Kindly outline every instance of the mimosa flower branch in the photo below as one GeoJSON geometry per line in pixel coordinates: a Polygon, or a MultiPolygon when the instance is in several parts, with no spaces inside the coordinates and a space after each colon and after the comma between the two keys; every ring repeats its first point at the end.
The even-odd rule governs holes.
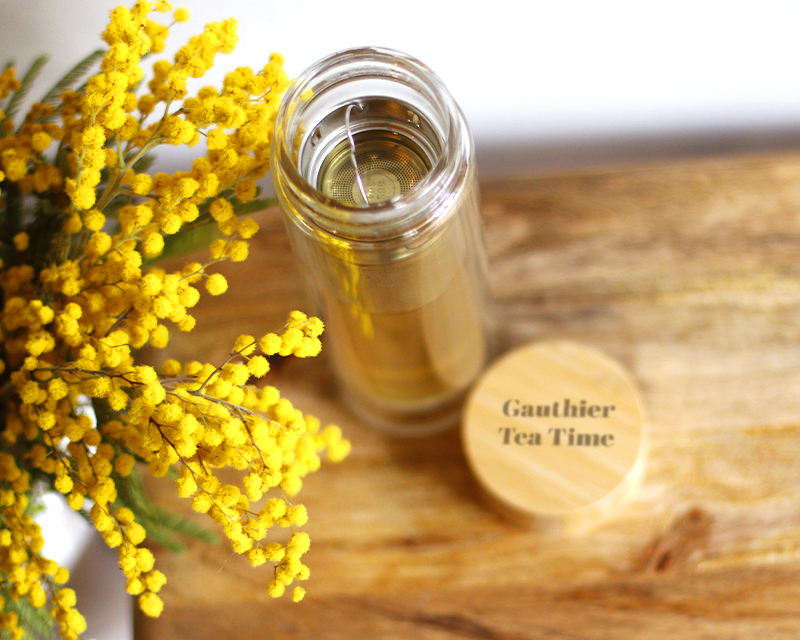
{"type": "MultiPolygon", "coordinates": [[[[277,107],[289,82],[277,54],[258,72],[243,67],[227,74],[220,89],[207,86],[190,95],[189,79],[203,77],[219,53],[231,53],[237,41],[235,20],[209,24],[170,60],[156,60],[147,85],[141,59],[163,51],[169,27],[152,18],[156,12],[173,12],[168,2],[141,2],[114,10],[103,38],[107,46],[81,62],[18,122],[14,119],[44,61],[39,58],[20,81],[10,64],[0,76],[0,284],[4,301],[0,317],[0,411],[4,423],[0,440],[0,629],[16,640],[37,620],[54,619],[64,639],[78,638],[86,629],[65,569],[43,555],[44,540],[31,512],[42,490],[53,489],[89,518],[110,547],[117,549],[129,591],[147,615],[159,616],[163,605],[158,593],[166,580],[143,543],[149,536],[170,542],[159,514],[141,499],[140,467],[157,477],[173,474],[179,494],[221,527],[237,553],[244,554],[254,566],[271,563],[275,570],[267,591],[275,597],[310,573],[301,559],[309,546],[309,535],[296,529],[308,520],[304,505],[292,502],[306,475],[318,469],[324,452],[333,461],[344,459],[351,447],[337,426],[321,427],[319,420],[298,410],[273,387],[256,384],[268,370],[271,355],[310,357],[319,353],[322,321],[293,310],[284,328],[258,336],[240,335],[223,363],[165,361],[159,368],[136,362],[137,349],[167,347],[171,330],[191,331],[196,321],[191,312],[204,290],[212,296],[223,294],[229,285],[212,267],[222,260],[245,261],[257,223],[240,215],[265,207],[255,184],[269,169],[269,150],[277,107]],[[210,242],[208,260],[171,272],[154,266],[175,239],[205,224],[217,228],[219,237],[210,242]],[[206,154],[195,159],[187,172],[147,174],[152,151],[162,144],[194,146],[205,138],[206,154]],[[241,485],[223,483],[215,471],[227,467],[241,471],[241,485]],[[268,537],[274,526],[291,529],[284,544],[268,537]],[[100,71],[75,88],[99,61],[100,71]]],[[[192,524],[166,517],[173,528],[194,531],[192,524]]],[[[172,24],[188,19],[186,9],[176,9],[172,24]]],[[[293,587],[293,599],[303,598],[303,587],[293,587]]]]}

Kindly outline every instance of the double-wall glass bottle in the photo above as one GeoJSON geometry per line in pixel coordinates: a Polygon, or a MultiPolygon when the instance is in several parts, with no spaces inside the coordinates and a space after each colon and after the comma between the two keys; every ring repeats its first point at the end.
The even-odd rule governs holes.
{"type": "Polygon", "coordinates": [[[276,193],[284,212],[293,248],[326,325],[325,348],[331,355],[346,400],[366,421],[406,435],[429,433],[457,422],[466,392],[487,361],[487,308],[486,265],[472,139],[461,111],[438,77],[420,62],[399,52],[372,47],[339,52],[313,65],[291,86],[279,110],[273,142],[272,174],[276,193]]]}

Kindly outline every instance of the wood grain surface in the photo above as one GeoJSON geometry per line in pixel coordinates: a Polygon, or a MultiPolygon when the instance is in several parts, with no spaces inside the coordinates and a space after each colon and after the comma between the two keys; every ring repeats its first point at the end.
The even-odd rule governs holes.
{"type": "MultiPolygon", "coordinates": [[[[639,387],[650,423],[650,445],[641,490],[600,527],[580,537],[560,538],[508,521],[486,505],[467,467],[456,430],[433,438],[402,440],[366,428],[343,408],[323,354],[317,361],[285,361],[270,378],[298,407],[342,426],[354,445],[350,459],[309,477],[301,495],[310,512],[309,592],[302,604],[267,596],[270,569],[254,569],[225,546],[191,542],[183,557],[158,551],[158,565],[170,579],[163,592],[166,609],[159,620],[137,618],[138,640],[420,638],[547,639],[800,638],[800,154],[780,157],[736,158],[545,177],[523,177],[482,184],[499,353],[534,339],[565,339],[596,347],[625,365],[639,387]]],[[[223,358],[238,333],[261,333],[281,326],[287,310],[304,306],[302,288],[277,210],[259,214],[263,230],[254,240],[249,261],[224,267],[231,286],[225,297],[201,302],[196,331],[172,339],[171,356],[223,358]]],[[[190,513],[168,482],[151,485],[159,503],[190,513]]]]}

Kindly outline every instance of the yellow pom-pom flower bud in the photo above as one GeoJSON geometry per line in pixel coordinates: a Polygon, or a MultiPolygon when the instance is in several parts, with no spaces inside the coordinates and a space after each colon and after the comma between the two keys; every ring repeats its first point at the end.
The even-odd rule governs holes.
{"type": "Polygon", "coordinates": [[[86,248],[86,252],[88,256],[95,258],[105,255],[110,249],[112,245],[112,240],[111,236],[101,231],[98,231],[93,234],[87,243],[86,248]]]}
{"type": "Polygon", "coordinates": [[[152,570],[155,562],[155,557],[149,549],[141,548],[136,550],[136,568],[142,572],[148,572],[152,570]]]}
{"type": "Polygon", "coordinates": [[[63,476],[56,479],[54,485],[57,491],[64,494],[68,494],[72,491],[74,484],[72,479],[68,476],[63,476]]]}
{"type": "Polygon", "coordinates": [[[86,228],[92,231],[98,231],[103,228],[106,220],[105,215],[96,209],[92,209],[84,214],[84,219],[83,223],[86,228]]]}
{"type": "Polygon", "coordinates": [[[243,239],[248,239],[255,235],[259,229],[259,225],[253,220],[248,218],[240,221],[239,230],[239,234],[243,239]]]}
{"type": "Polygon", "coordinates": [[[228,243],[224,239],[218,238],[212,242],[209,248],[211,255],[213,259],[217,260],[223,257],[228,247],[228,243]]]}
{"type": "Polygon", "coordinates": [[[133,469],[136,460],[130,454],[122,453],[114,460],[114,469],[120,476],[125,477],[129,475],[133,469]]]}
{"type": "Polygon", "coordinates": [[[210,208],[210,213],[215,220],[219,222],[223,222],[231,219],[234,215],[233,207],[230,202],[223,198],[217,198],[212,204],[210,208]]]}
{"type": "Polygon", "coordinates": [[[280,336],[274,333],[269,333],[259,340],[259,346],[265,355],[274,355],[281,349],[282,343],[280,336]]]}
{"type": "Polygon", "coordinates": [[[256,342],[254,336],[243,334],[238,337],[234,344],[233,351],[246,356],[251,354],[256,349],[256,342]]]}
{"type": "Polygon", "coordinates": [[[14,236],[13,241],[15,248],[20,252],[27,250],[29,243],[29,238],[28,234],[24,232],[20,232],[14,236]]]}
{"type": "Polygon", "coordinates": [[[51,141],[51,137],[47,133],[43,132],[36,132],[31,138],[31,144],[34,150],[40,153],[46,150],[50,145],[51,141]]]}
{"type": "Polygon", "coordinates": [[[79,215],[73,214],[66,220],[64,224],[63,229],[66,233],[71,234],[79,233],[83,227],[83,224],[79,215]]]}
{"type": "Polygon", "coordinates": [[[150,345],[156,348],[164,348],[167,346],[169,339],[169,332],[167,326],[159,324],[150,334],[150,345]]]}
{"type": "Polygon", "coordinates": [[[151,176],[145,173],[140,173],[135,176],[132,181],[130,187],[132,191],[138,195],[147,195],[150,191],[152,189],[153,183],[151,176]]]}
{"type": "Polygon", "coordinates": [[[158,570],[154,570],[147,574],[145,581],[147,587],[151,592],[155,593],[159,591],[167,581],[165,574],[158,570]]]}
{"type": "Polygon", "coordinates": [[[227,289],[228,285],[227,281],[223,275],[218,273],[214,273],[205,281],[205,287],[210,294],[216,296],[224,293],[227,289]]]}
{"type": "Polygon", "coordinates": [[[53,579],[56,584],[65,584],[69,581],[70,573],[66,568],[62,567],[58,567],[53,575],[53,579]]]}
{"type": "Polygon", "coordinates": [[[228,253],[233,262],[241,262],[247,259],[249,251],[249,246],[247,242],[243,241],[234,241],[228,249],[228,253]]]}
{"type": "Polygon", "coordinates": [[[250,374],[255,377],[261,377],[269,371],[269,363],[265,357],[261,356],[253,356],[247,364],[247,368],[250,374]]]}
{"type": "Polygon", "coordinates": [[[150,234],[142,240],[141,246],[143,254],[148,257],[155,257],[160,255],[164,247],[164,241],[163,236],[159,233],[155,232],[150,234]]]}

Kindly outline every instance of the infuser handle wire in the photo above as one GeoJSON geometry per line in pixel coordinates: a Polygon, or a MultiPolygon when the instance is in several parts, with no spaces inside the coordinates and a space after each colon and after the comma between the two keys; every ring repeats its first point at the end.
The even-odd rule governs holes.
{"type": "Polygon", "coordinates": [[[355,149],[355,143],[350,126],[350,114],[352,110],[357,107],[361,110],[361,106],[357,104],[352,104],[347,107],[345,114],[345,132],[350,145],[350,155],[355,174],[355,181],[365,204],[369,204],[368,196],[361,177],[357,161],[355,149]]]}

